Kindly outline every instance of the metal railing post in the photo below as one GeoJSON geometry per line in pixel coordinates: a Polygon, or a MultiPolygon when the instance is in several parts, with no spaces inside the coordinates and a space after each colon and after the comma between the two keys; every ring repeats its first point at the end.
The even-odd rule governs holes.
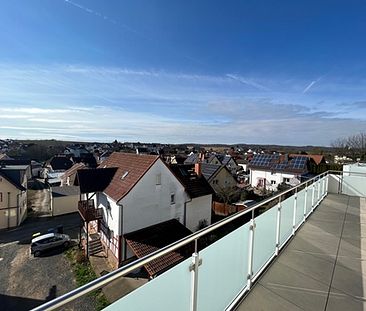
{"type": "Polygon", "coordinates": [[[319,203],[320,199],[321,185],[321,180],[319,176],[318,183],[318,188],[317,201],[317,205],[319,203]]]}
{"type": "Polygon", "coordinates": [[[253,271],[253,263],[254,243],[254,234],[255,226],[254,211],[252,211],[252,217],[250,227],[249,242],[248,261],[248,269],[247,282],[247,286],[248,290],[250,290],[252,281],[253,271]]]}
{"type": "Polygon", "coordinates": [[[275,252],[276,256],[277,256],[279,252],[280,242],[280,232],[281,214],[281,197],[280,195],[277,209],[277,214],[276,231],[276,248],[275,252]]]}
{"type": "Polygon", "coordinates": [[[307,203],[308,197],[308,185],[306,181],[305,188],[305,198],[304,202],[303,215],[303,222],[305,222],[306,218],[307,203]]]}
{"type": "Polygon", "coordinates": [[[328,194],[329,182],[329,178],[330,176],[328,172],[326,179],[325,194],[327,195],[328,194]]]}
{"type": "Polygon", "coordinates": [[[314,203],[315,197],[315,181],[313,181],[312,186],[312,198],[311,211],[315,210],[314,209],[315,201],[314,203]]]}
{"type": "Polygon", "coordinates": [[[199,254],[197,250],[197,240],[195,240],[195,251],[192,255],[192,263],[189,268],[189,269],[191,273],[191,294],[190,307],[190,311],[197,311],[197,307],[198,287],[198,273],[199,267],[202,263],[202,259],[199,259],[199,254]]]}
{"type": "Polygon", "coordinates": [[[297,204],[297,192],[298,188],[295,188],[294,201],[294,209],[293,218],[292,231],[292,235],[294,235],[295,234],[296,222],[297,204]]]}

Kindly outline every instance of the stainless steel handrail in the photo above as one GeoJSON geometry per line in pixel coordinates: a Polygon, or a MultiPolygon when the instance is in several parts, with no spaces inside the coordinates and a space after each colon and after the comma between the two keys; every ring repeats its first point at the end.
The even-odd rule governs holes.
{"type": "Polygon", "coordinates": [[[327,171],[308,180],[294,187],[284,191],[274,196],[264,200],[256,204],[250,208],[239,212],[188,236],[148,255],[109,273],[109,274],[102,276],[95,280],[67,293],[31,310],[33,311],[46,310],[54,310],[74,300],[100,288],[113,281],[152,261],[194,241],[219,228],[248,213],[252,212],[262,206],[296,189],[308,184],[312,181],[316,181],[325,176],[333,172],[342,174],[344,172],[338,171],[327,171]]]}

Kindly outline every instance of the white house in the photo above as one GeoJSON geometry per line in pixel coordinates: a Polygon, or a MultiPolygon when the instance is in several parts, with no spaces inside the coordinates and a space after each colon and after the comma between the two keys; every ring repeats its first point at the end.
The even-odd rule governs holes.
{"type": "Polygon", "coordinates": [[[309,160],[307,157],[298,156],[300,157],[288,157],[287,155],[271,154],[256,154],[249,164],[250,174],[250,183],[252,187],[260,188],[272,191],[276,191],[279,184],[284,183],[295,185],[301,182],[301,176],[308,173],[307,165],[309,160]]]}
{"type": "Polygon", "coordinates": [[[27,187],[28,173],[30,170],[30,166],[26,165],[18,165],[14,166],[4,166],[0,168],[0,230],[19,226],[26,217],[27,213],[27,187]]]}
{"type": "MultiPolygon", "coordinates": [[[[206,220],[209,224],[211,212],[211,201],[209,197],[204,197],[195,201],[188,195],[182,182],[175,176],[170,168],[163,162],[159,156],[151,155],[132,154],[115,152],[96,169],[78,171],[77,182],[80,186],[82,201],[79,206],[79,210],[85,221],[90,223],[93,228],[87,233],[96,232],[100,235],[101,240],[104,245],[113,264],[117,266],[124,260],[134,255],[133,250],[127,246],[124,235],[153,225],[175,219],[180,223],[193,230],[197,229],[201,221],[206,220]],[[96,213],[95,217],[90,217],[90,210],[96,213]]],[[[85,230],[89,230],[88,225],[85,230]]]]}

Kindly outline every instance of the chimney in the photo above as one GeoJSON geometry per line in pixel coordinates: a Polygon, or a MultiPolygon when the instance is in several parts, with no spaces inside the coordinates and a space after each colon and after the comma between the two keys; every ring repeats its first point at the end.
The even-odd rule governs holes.
{"type": "Polygon", "coordinates": [[[202,173],[201,168],[201,163],[199,162],[195,164],[194,170],[198,177],[201,177],[202,173]]]}

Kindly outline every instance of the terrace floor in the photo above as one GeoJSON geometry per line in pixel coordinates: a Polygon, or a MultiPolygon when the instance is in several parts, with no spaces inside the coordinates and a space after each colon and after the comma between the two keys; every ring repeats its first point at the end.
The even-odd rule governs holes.
{"type": "Polygon", "coordinates": [[[313,311],[320,310],[366,310],[366,199],[334,194],[329,194],[322,202],[273,263],[258,281],[237,309],[241,311],[256,310],[279,310],[284,311],[309,310],[313,311]]]}

